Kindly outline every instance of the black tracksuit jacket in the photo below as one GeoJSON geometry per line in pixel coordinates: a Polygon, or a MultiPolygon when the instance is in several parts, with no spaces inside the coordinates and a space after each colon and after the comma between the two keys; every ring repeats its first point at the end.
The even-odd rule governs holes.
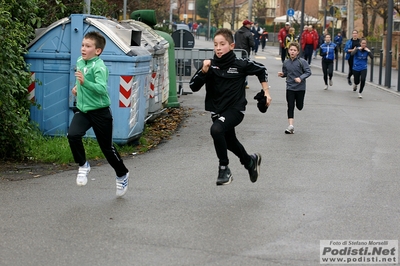
{"type": "Polygon", "coordinates": [[[211,65],[207,73],[202,73],[201,66],[191,79],[189,84],[192,91],[199,91],[204,84],[206,85],[205,109],[208,111],[219,114],[228,109],[233,108],[239,111],[245,111],[245,107],[247,103],[246,96],[246,77],[249,75],[257,75],[259,82],[268,82],[268,75],[266,67],[262,64],[246,59],[236,58],[233,63],[222,69],[215,65],[214,60],[211,60],[211,65]]]}

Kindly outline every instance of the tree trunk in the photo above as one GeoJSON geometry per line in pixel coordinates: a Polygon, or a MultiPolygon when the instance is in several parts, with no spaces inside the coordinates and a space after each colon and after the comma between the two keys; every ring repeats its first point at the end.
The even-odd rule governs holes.
{"type": "Polygon", "coordinates": [[[367,5],[364,0],[362,3],[362,13],[363,19],[362,17],[363,29],[363,37],[368,37],[368,31],[369,27],[368,22],[368,10],[367,5]]]}
{"type": "Polygon", "coordinates": [[[372,14],[370,25],[369,35],[374,36],[375,36],[375,26],[377,15],[376,11],[373,11],[372,14]]]}

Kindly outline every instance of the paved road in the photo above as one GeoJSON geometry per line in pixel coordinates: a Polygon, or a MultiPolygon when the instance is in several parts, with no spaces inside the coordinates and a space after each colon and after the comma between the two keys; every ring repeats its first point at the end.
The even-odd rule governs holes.
{"type": "MultiPolygon", "coordinates": [[[[75,170],[30,180],[14,182],[0,181],[0,265],[24,266],[31,265],[272,265],[319,265],[320,240],[374,240],[399,239],[399,131],[400,98],[398,94],[367,84],[363,99],[358,99],[343,76],[335,73],[333,86],[324,91],[321,70],[317,67],[312,67],[313,76],[309,77],[304,111],[295,111],[296,134],[292,135],[283,134],[287,124],[284,80],[276,76],[281,66],[278,55],[272,49],[254,58],[268,66],[273,103],[266,114],[260,114],[252,97],[261,89],[255,77],[249,78],[248,107],[244,121],[237,129],[238,136],[249,152],[260,152],[263,157],[259,181],[254,184],[250,182],[246,171],[235,157],[230,156],[234,181],[229,186],[216,187],[217,161],[209,133],[210,119],[203,106],[204,91],[179,97],[180,104],[191,109],[191,115],[183,124],[180,130],[168,142],[145,154],[124,160],[131,172],[130,190],[124,198],[115,199],[114,173],[108,165],[93,167],[88,184],[84,187],[75,186],[75,170]]],[[[204,46],[213,46],[208,42],[203,42],[204,46]]]]}

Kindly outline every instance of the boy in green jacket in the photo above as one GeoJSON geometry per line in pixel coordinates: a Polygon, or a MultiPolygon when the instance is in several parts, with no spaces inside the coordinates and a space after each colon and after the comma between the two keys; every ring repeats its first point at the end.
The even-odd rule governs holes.
{"type": "Polygon", "coordinates": [[[105,38],[98,32],[92,32],[86,34],[82,42],[81,51],[81,55],[78,59],[76,65],[76,83],[72,91],[77,99],[76,111],[70,125],[67,137],[75,162],[79,164],[79,168],[76,181],[78,186],[84,186],[87,182],[87,176],[90,171],[90,165],[86,159],[82,138],[90,128],[93,128],[97,140],[102,151],[110,165],[113,167],[116,173],[116,194],[119,198],[126,193],[128,186],[129,171],[125,166],[118,152],[115,148],[112,141],[113,119],[111,112],[110,105],[111,104],[107,89],[107,85],[109,72],[103,61],[99,56],[104,49],[106,42],[105,38]]]}

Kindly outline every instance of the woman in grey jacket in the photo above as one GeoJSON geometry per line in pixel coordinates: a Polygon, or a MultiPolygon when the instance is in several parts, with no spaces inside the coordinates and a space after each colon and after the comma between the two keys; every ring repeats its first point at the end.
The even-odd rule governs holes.
{"type": "Polygon", "coordinates": [[[289,125],[285,132],[287,134],[294,134],[294,111],[295,105],[299,111],[303,109],[304,104],[304,100],[306,88],[306,79],[311,75],[311,71],[309,65],[306,60],[299,57],[300,48],[298,43],[293,42],[289,44],[288,52],[290,57],[283,62],[282,68],[282,72],[278,72],[278,77],[286,77],[286,97],[288,109],[287,112],[289,125]]]}

